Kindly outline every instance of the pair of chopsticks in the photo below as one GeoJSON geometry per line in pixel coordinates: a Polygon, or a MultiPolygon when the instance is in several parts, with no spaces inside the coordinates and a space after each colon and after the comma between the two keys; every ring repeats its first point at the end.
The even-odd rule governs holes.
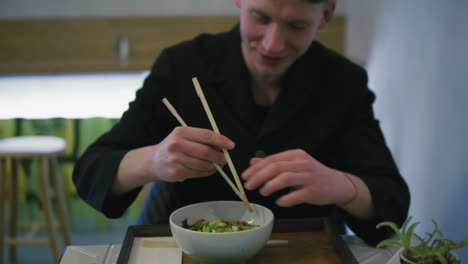
{"type": "MultiPolygon", "coordinates": [[[[155,240],[146,239],[142,241],[142,247],[147,248],[178,248],[178,246],[174,238],[170,237],[162,237],[161,239],[155,240]]],[[[283,247],[288,246],[289,242],[288,240],[268,240],[265,245],[265,247],[283,247]]]]}
{"type": "MultiPolygon", "coordinates": [[[[227,150],[223,148],[222,151],[226,159],[229,168],[231,172],[236,183],[237,188],[231,180],[222,169],[219,165],[213,163],[216,169],[222,176],[228,184],[245,205],[250,212],[254,211],[253,210],[248,200],[237,172],[234,166],[231,158],[227,150]]],[[[212,114],[209,106],[199,83],[197,78],[195,76],[192,80],[196,91],[201,101],[205,111],[207,115],[211,125],[214,132],[220,134],[220,132],[212,114]]],[[[171,113],[178,121],[182,126],[188,126],[185,122],[177,112],[170,102],[165,97],[162,101],[171,113]]]]}

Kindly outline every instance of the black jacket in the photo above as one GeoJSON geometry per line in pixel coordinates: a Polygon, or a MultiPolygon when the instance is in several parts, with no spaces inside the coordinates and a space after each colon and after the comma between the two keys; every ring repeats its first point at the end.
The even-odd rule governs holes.
{"type": "MultiPolygon", "coordinates": [[[[166,137],[179,124],[160,100],[166,96],[189,126],[212,128],[193,87],[192,78],[197,76],[221,132],[236,143],[236,147],[230,154],[239,173],[247,167],[249,160],[259,149],[268,155],[291,149],[302,149],[327,166],[356,175],[366,183],[370,190],[377,214],[377,222],[365,222],[357,220],[335,206],[321,206],[302,205],[289,208],[279,208],[274,202],[282,192],[266,197],[259,195],[257,191],[246,191],[250,202],[266,205],[273,211],[276,218],[327,216],[335,223],[345,220],[355,233],[368,242],[375,243],[389,234],[375,228],[376,223],[384,220],[402,223],[407,216],[409,204],[409,191],[395,164],[383,138],[378,122],[374,117],[372,106],[375,96],[368,88],[366,72],[360,67],[316,42],[312,43],[306,54],[291,66],[280,84],[281,90],[277,100],[263,121],[256,118],[255,104],[249,87],[250,81],[241,53],[239,28],[217,35],[202,34],[191,41],[184,42],[164,50],[153,66],[150,74],[134,100],[115,127],[90,146],[76,165],[73,177],[78,193],[84,200],[109,217],[120,217],[134,200],[140,189],[120,197],[110,197],[109,190],[121,160],[129,150],[157,143],[166,137]]],[[[164,219],[175,208],[195,202],[215,200],[239,200],[219,174],[212,177],[189,180],[179,183],[160,183],[170,189],[170,198],[161,198],[158,202],[154,191],[147,199],[143,214],[145,223],[159,221],[150,208],[164,207],[164,219]]]]}

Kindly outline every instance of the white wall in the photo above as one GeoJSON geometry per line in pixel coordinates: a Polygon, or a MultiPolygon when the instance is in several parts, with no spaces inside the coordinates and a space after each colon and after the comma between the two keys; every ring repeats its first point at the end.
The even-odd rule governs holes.
{"type": "Polygon", "coordinates": [[[139,15],[183,15],[187,14],[196,15],[225,14],[236,14],[237,9],[233,1],[219,0],[0,0],[0,18],[27,17],[46,17],[79,16],[116,16],[139,15]]]}
{"type": "MultiPolygon", "coordinates": [[[[463,235],[468,236],[468,139],[468,105],[468,18],[465,13],[468,8],[468,1],[412,0],[382,1],[378,11],[374,40],[370,54],[368,67],[371,85],[379,96],[376,106],[377,115],[383,120],[382,125],[388,141],[403,174],[409,183],[412,194],[411,214],[417,219],[423,222],[420,231],[429,231],[432,227],[431,218],[438,220],[447,236],[461,240],[463,235]]],[[[468,261],[468,248],[460,253],[464,261],[468,261]]]]}
{"type": "MultiPolygon", "coordinates": [[[[143,15],[232,15],[237,14],[237,8],[234,3],[234,0],[0,0],[0,18],[37,17],[87,16],[120,16],[143,15]]],[[[343,10],[341,1],[339,1],[337,12],[341,14],[343,10]]]]}
{"type": "Polygon", "coordinates": [[[343,5],[342,9],[346,18],[346,44],[345,53],[349,57],[362,65],[366,65],[368,58],[375,33],[376,17],[378,8],[380,4],[380,0],[337,0],[343,5]]]}

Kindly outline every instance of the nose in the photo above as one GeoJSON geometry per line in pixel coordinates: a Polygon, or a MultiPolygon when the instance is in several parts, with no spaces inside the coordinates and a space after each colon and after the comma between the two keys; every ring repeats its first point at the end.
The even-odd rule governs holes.
{"type": "Polygon", "coordinates": [[[272,54],[281,52],[284,48],[285,44],[285,37],[283,32],[279,25],[274,24],[270,24],[267,28],[263,37],[262,42],[262,47],[267,53],[272,54]]]}

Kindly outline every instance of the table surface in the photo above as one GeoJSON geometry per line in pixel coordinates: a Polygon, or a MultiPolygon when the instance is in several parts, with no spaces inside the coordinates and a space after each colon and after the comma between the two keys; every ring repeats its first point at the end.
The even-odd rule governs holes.
{"type": "MultiPolygon", "coordinates": [[[[121,248],[121,244],[112,244],[108,245],[87,245],[67,246],[60,261],[60,264],[85,264],[98,263],[107,264],[116,263],[121,248]]],[[[399,247],[390,247],[383,249],[377,249],[364,243],[362,240],[354,236],[344,236],[342,237],[360,264],[399,264],[398,254],[399,252],[399,247]]]]}
{"type": "MultiPolygon", "coordinates": [[[[360,264],[398,264],[401,247],[394,246],[378,249],[365,243],[359,237],[347,235],[339,236],[326,218],[307,218],[305,219],[284,219],[275,221],[271,239],[287,239],[291,248],[268,248],[258,254],[252,261],[260,263],[270,263],[274,260],[280,263],[287,261],[295,264],[312,262],[329,263],[326,259],[329,255],[319,253],[328,252],[329,247],[337,246],[338,254],[345,254],[342,248],[346,245],[351,252],[360,264]],[[275,259],[271,259],[271,254],[265,257],[264,252],[274,250],[275,259]],[[312,236],[312,242],[300,239],[302,233],[307,237],[312,236]],[[310,252],[302,247],[304,243],[316,250],[310,252]],[[325,245],[323,251],[317,243],[335,241],[325,245]],[[260,261],[269,258],[269,262],[260,261]]],[[[183,259],[183,253],[181,249],[175,246],[171,247],[167,246],[149,247],[145,245],[144,241],[149,239],[159,241],[166,245],[168,240],[175,244],[169,226],[163,225],[135,226],[129,226],[124,241],[123,246],[118,244],[102,245],[79,245],[66,247],[59,264],[102,264],[117,263],[121,249],[126,251],[126,259],[129,264],[133,263],[144,264],[148,263],[155,264],[161,263],[168,264],[195,263],[189,259],[183,259]]],[[[420,241],[416,234],[413,238],[415,244],[420,241]]]]}

